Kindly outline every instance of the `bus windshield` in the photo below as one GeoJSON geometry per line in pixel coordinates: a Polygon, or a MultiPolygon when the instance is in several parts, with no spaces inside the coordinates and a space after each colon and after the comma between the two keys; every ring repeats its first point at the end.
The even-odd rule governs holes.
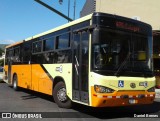
{"type": "Polygon", "coordinates": [[[100,30],[99,33],[99,40],[96,41],[96,43],[93,43],[92,48],[93,62],[92,60],[93,70],[95,71],[106,74],[112,73],[112,75],[120,76],[121,75],[131,76],[131,74],[135,74],[135,76],[152,76],[152,71],[151,62],[149,54],[149,41],[147,35],[144,35],[127,32],[124,32],[116,30],[115,31],[111,30],[100,30]]]}

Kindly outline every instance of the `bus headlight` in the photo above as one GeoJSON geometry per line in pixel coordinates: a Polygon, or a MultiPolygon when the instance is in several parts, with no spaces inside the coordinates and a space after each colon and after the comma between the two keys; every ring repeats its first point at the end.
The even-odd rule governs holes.
{"type": "Polygon", "coordinates": [[[147,90],[149,92],[155,92],[155,87],[153,87],[147,90]]]}
{"type": "Polygon", "coordinates": [[[94,85],[94,90],[98,93],[113,93],[115,91],[113,89],[106,87],[98,85],[94,85]]]}

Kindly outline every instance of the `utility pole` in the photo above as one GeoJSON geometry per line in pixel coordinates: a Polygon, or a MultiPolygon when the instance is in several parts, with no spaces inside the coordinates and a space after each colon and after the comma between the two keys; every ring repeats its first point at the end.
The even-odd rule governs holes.
{"type": "MultiPolygon", "coordinates": [[[[52,11],[56,13],[69,21],[73,21],[74,20],[70,18],[65,15],[59,11],[48,5],[40,0],[35,0],[36,2],[42,5],[52,11]]],[[[64,2],[62,0],[60,1],[64,2]]]]}
{"type": "Polygon", "coordinates": [[[70,15],[70,0],[68,0],[68,18],[70,15]]]}
{"type": "Polygon", "coordinates": [[[76,7],[76,0],[74,0],[74,9],[73,20],[75,20],[76,7]]]}
{"type": "MultiPolygon", "coordinates": [[[[68,0],[68,18],[70,15],[70,0],[68,0]]],[[[63,1],[64,0],[59,0],[60,5],[62,5],[63,1]]],[[[68,22],[69,22],[69,21],[68,20],[68,22]]]]}
{"type": "MultiPolygon", "coordinates": [[[[73,13],[73,20],[75,20],[76,8],[76,0],[74,0],[73,10],[74,8],[73,13]]],[[[68,0],[68,18],[70,14],[70,0],[68,0]]],[[[63,0],[59,0],[59,3],[62,4],[63,2],[63,0]]]]}

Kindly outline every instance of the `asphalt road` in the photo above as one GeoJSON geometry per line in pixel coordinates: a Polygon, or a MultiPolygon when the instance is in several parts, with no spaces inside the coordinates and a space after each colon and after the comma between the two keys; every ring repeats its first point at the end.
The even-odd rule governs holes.
{"type": "Polygon", "coordinates": [[[147,121],[145,120],[152,121],[159,121],[160,118],[160,98],[155,99],[154,103],[151,105],[136,106],[124,107],[104,108],[93,108],[77,104],[76,103],[72,109],[67,109],[59,108],[54,102],[51,96],[46,95],[39,93],[23,89],[19,91],[15,91],[9,86],[5,83],[0,83],[0,117],[2,117],[2,113],[11,113],[11,115],[15,118],[9,119],[4,119],[0,118],[0,121],[5,120],[14,121],[23,120],[15,117],[19,114],[20,117],[24,116],[26,119],[22,119],[28,121],[32,121],[39,120],[39,119],[32,119],[33,118],[27,119],[29,115],[36,114],[38,113],[37,117],[41,117],[44,118],[40,120],[47,121],[51,120],[52,121],[99,121],[105,120],[120,121],[129,121],[127,120],[134,121],[138,121],[136,120],[143,121],[147,121]],[[148,116],[152,116],[152,118],[146,118],[146,113],[148,116]],[[136,116],[141,116],[141,118],[135,118],[133,117],[136,116]],[[153,116],[159,116],[158,118],[153,118],[153,116]],[[145,118],[142,118],[144,116],[145,114],[145,118]]]}

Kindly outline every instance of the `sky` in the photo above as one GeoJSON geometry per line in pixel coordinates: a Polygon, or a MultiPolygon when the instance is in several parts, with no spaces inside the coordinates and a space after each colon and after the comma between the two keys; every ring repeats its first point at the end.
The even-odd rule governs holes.
{"type": "MultiPolygon", "coordinates": [[[[10,44],[23,40],[27,38],[54,28],[69,22],[67,20],[55,13],[46,8],[33,0],[0,0],[0,44],[10,44]]],[[[63,1],[62,5],[59,4],[59,0],[42,0],[40,1],[44,2],[58,10],[67,16],[68,14],[68,0],[63,0],[63,1]]],[[[76,0],[76,18],[77,20],[80,16],[80,11],[81,11],[86,0],[76,0]]],[[[74,0],[70,0],[70,18],[74,19],[73,18],[73,11],[74,0]]]]}

